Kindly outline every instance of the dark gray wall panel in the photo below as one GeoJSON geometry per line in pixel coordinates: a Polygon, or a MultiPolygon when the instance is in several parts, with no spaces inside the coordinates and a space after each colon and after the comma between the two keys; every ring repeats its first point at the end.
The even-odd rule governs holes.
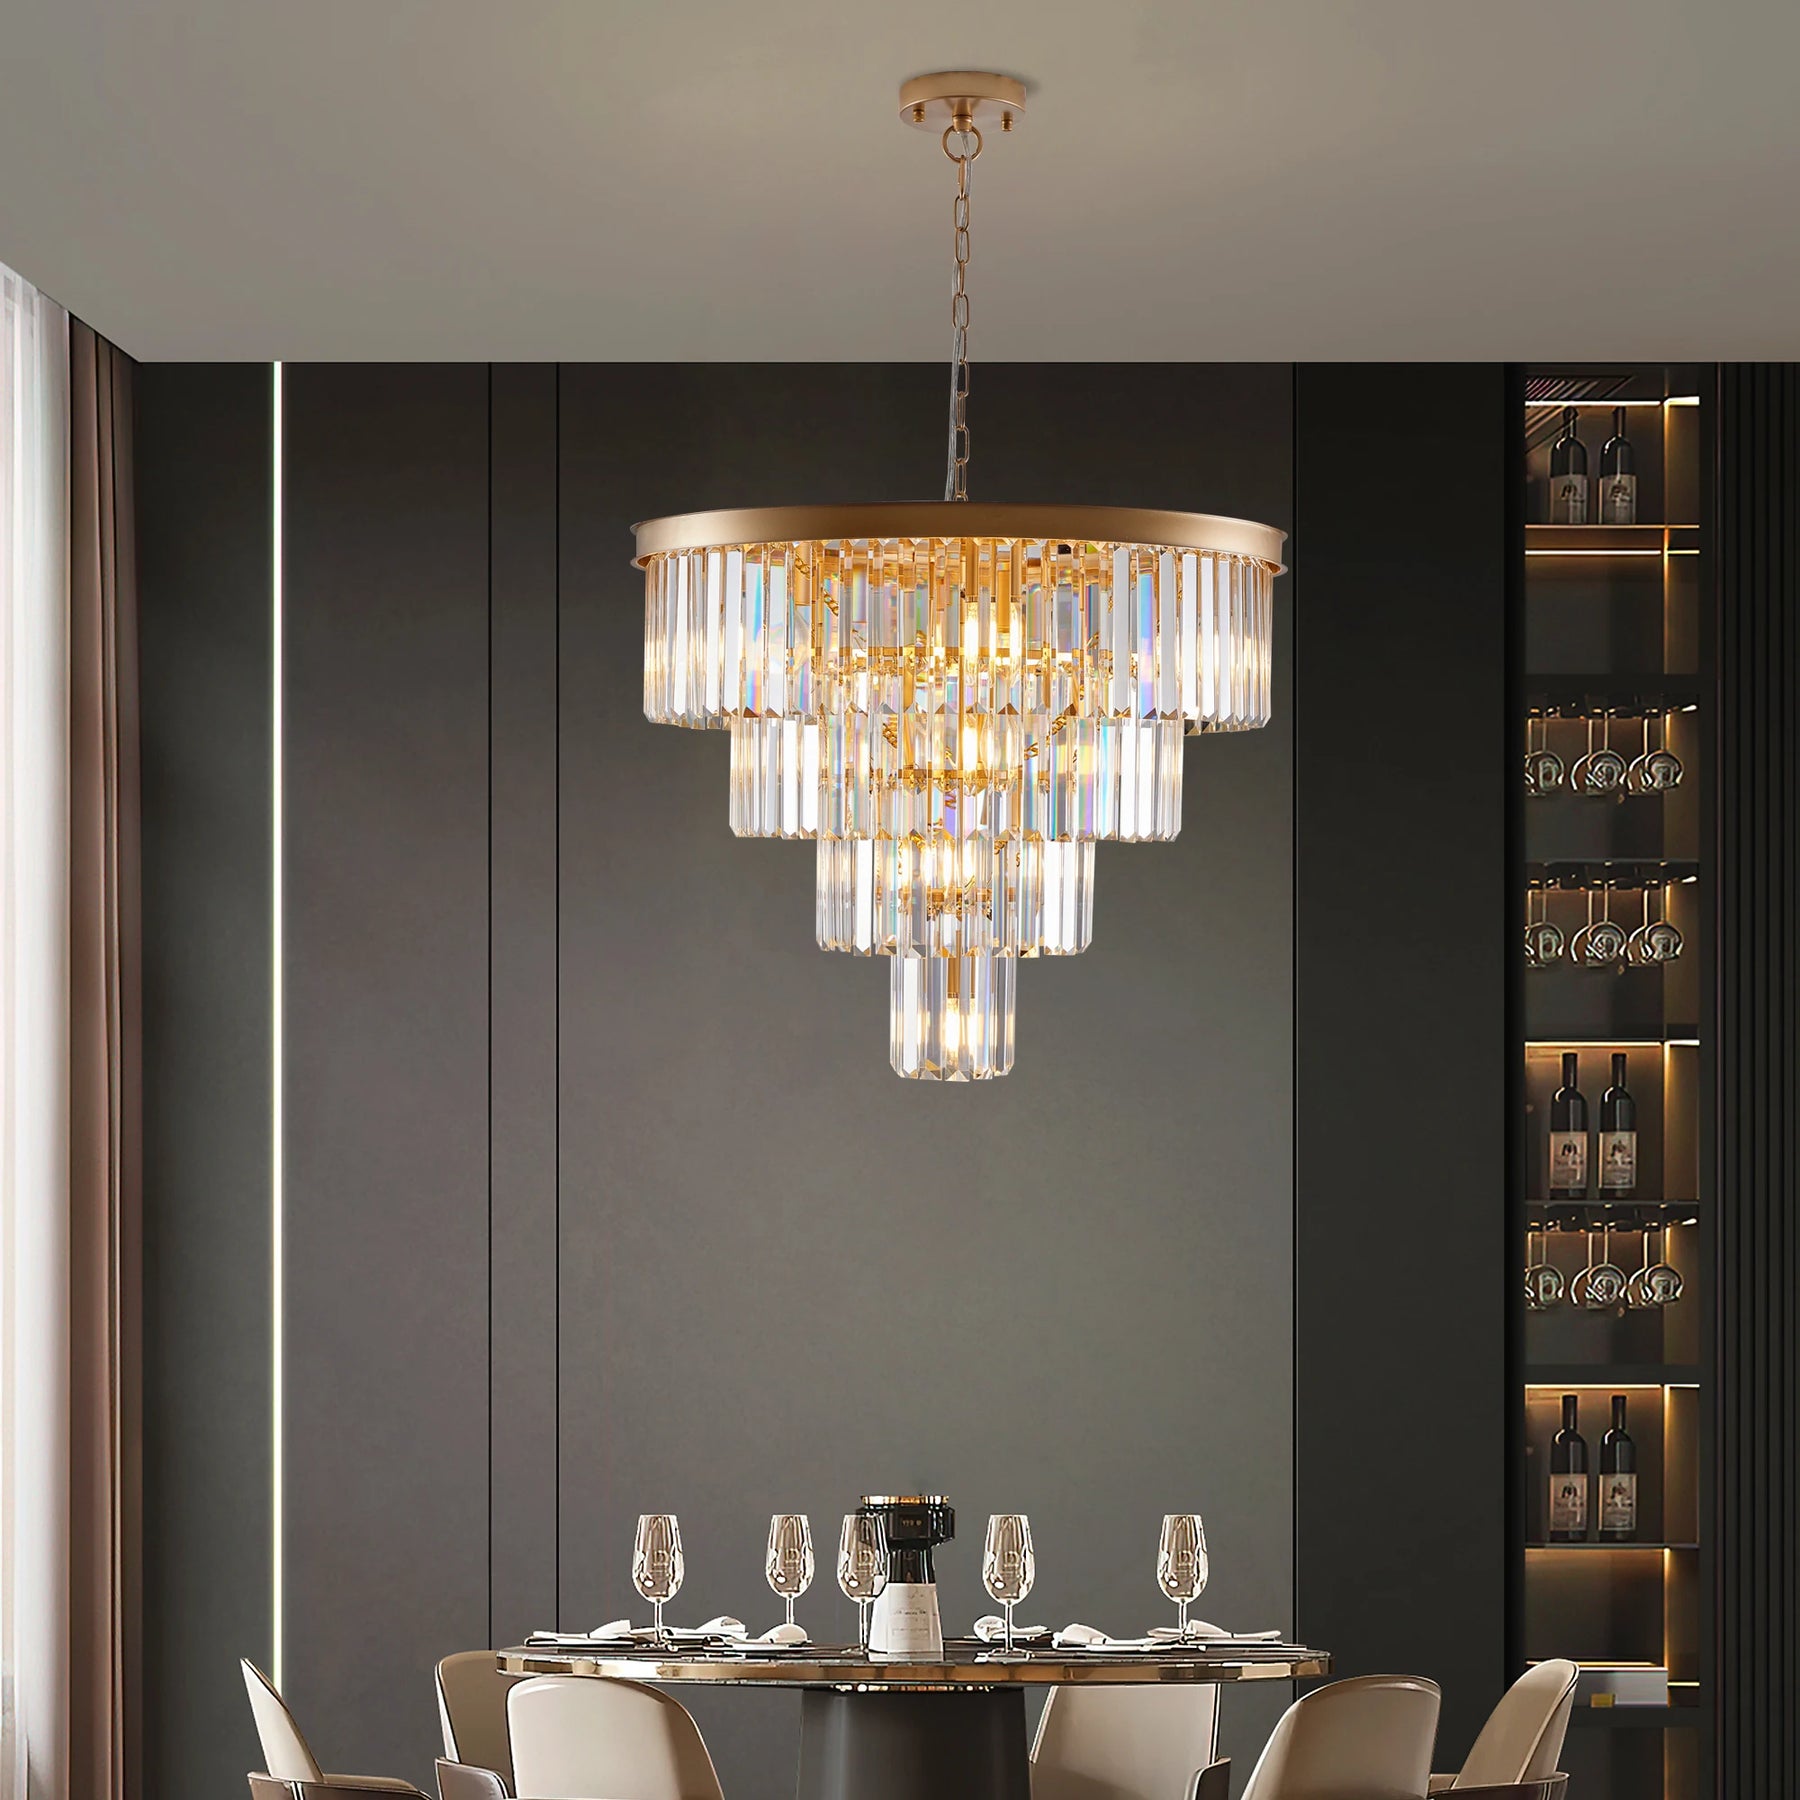
{"type": "Polygon", "coordinates": [[[441,1653],[482,1643],[488,1630],[488,923],[487,370],[422,367],[287,370],[286,638],[287,948],[287,1688],[332,1766],[427,1779],[435,1733],[428,1667],[441,1653]]]}
{"type": "Polygon", "coordinates": [[[512,1643],[555,1616],[556,1488],[556,654],[556,369],[497,365],[492,371],[491,710],[492,845],[491,876],[492,1288],[492,1643],[512,1643]]]}
{"type": "Polygon", "coordinates": [[[235,1796],[258,1750],[235,1661],[245,1654],[267,1666],[271,1655],[270,1117],[271,993],[271,381],[267,366],[140,366],[136,378],[143,830],[144,1310],[145,1779],[149,1795],[235,1796]]]}
{"type": "MultiPolygon", "coordinates": [[[[1193,1504],[1207,1512],[1216,1575],[1202,1612],[1246,1626],[1289,1623],[1292,1483],[1291,740],[1284,585],[1278,723],[1265,733],[1189,746],[1187,824],[1173,846],[1102,847],[1093,951],[1022,972],[1016,1072],[991,1088],[940,1090],[901,1083],[886,1067],[886,967],[817,951],[809,847],[733,840],[727,827],[723,736],[649,727],[641,715],[642,581],[628,565],[634,518],[718,504],[933,494],[941,481],[943,375],[936,367],[566,368],[562,396],[561,1065],[561,1619],[576,1627],[627,1611],[631,1521],[645,1507],[679,1511],[690,1561],[678,1616],[776,1616],[760,1570],[769,1511],[807,1509],[819,1540],[820,1577],[800,1611],[817,1634],[850,1629],[830,1571],[838,1514],[865,1489],[941,1485],[960,1506],[964,1538],[942,1559],[948,1617],[963,1624],[981,1610],[978,1535],[990,1509],[1029,1508],[1041,1551],[1033,1617],[1144,1625],[1164,1611],[1152,1579],[1156,1525],[1165,1508],[1193,1504]]],[[[1204,507],[1287,523],[1291,493],[1291,386],[1286,368],[1013,368],[977,372],[972,490],[978,498],[1079,498],[1204,507]]],[[[709,1700],[700,1713],[733,1800],[760,1800],[792,1790],[794,1710],[753,1693],[709,1700]]],[[[1247,1758],[1272,1707],[1230,1696],[1228,1745],[1247,1758]]]]}
{"type": "Polygon", "coordinates": [[[1722,1394],[1718,1452],[1720,1730],[1716,1750],[1717,1791],[1724,1796],[1793,1794],[1800,1783],[1800,1725],[1792,1697],[1800,1677],[1800,1557],[1794,1528],[1800,1501],[1800,1362],[1795,1297],[1800,1288],[1800,1136],[1794,1097],[1800,1074],[1800,364],[1726,364],[1719,371],[1719,779],[1720,935],[1717,1182],[1720,1258],[1718,1355],[1722,1394]]]}
{"type": "Polygon", "coordinates": [[[1508,1406],[1505,1305],[1513,1262],[1508,1235],[1508,930],[1507,787],[1514,770],[1506,712],[1509,416],[1501,366],[1301,366],[1296,381],[1296,689],[1297,1573],[1300,1631],[1336,1653],[1338,1674],[1411,1671],[1444,1685],[1438,1767],[1454,1769],[1504,1684],[1508,1406]]]}

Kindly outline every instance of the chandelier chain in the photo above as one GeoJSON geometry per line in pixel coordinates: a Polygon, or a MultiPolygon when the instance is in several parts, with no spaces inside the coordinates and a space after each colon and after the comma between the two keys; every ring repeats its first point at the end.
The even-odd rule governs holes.
{"type": "Polygon", "coordinates": [[[967,500],[967,473],[970,451],[968,416],[969,370],[967,347],[970,305],[967,289],[967,270],[970,254],[970,194],[973,163],[982,150],[980,130],[953,124],[942,135],[943,151],[957,166],[957,189],[953,203],[953,281],[951,307],[952,335],[949,419],[945,500],[967,500]],[[952,149],[952,137],[959,141],[952,149]]]}

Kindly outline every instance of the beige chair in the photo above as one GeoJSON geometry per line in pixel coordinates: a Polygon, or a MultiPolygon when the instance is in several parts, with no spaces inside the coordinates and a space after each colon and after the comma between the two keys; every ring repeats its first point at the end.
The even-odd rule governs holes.
{"type": "MultiPolygon", "coordinates": [[[[1215,1765],[1219,1689],[1210,1683],[1162,1686],[1072,1686],[1049,1691],[1031,1753],[1031,1800],[1193,1800],[1197,1777],[1215,1765]]],[[[1228,1765],[1217,1765],[1223,1774],[1212,1776],[1210,1786],[1228,1779],[1228,1765]]]]}
{"type": "Polygon", "coordinates": [[[439,1800],[508,1800],[507,1784],[494,1770],[441,1758],[436,1763],[439,1800]]]}
{"type": "Polygon", "coordinates": [[[455,1653],[437,1663],[435,1680],[446,1761],[492,1770],[503,1779],[502,1793],[510,1790],[513,1775],[506,1711],[507,1695],[521,1678],[501,1672],[491,1649],[455,1653]]]}
{"type": "Polygon", "coordinates": [[[1433,1775],[1431,1793],[1454,1792],[1459,1795],[1505,1785],[1548,1781],[1556,1774],[1573,1707],[1578,1671],[1574,1662],[1556,1658],[1531,1666],[1504,1694],[1478,1736],[1460,1772],[1453,1776],[1433,1775]]]}
{"type": "Polygon", "coordinates": [[[247,1660],[241,1660],[241,1667],[262,1747],[266,1770],[247,1776],[254,1800],[323,1800],[334,1794],[376,1793],[423,1797],[413,1784],[394,1778],[323,1773],[277,1689],[259,1669],[247,1660]]]}
{"type": "Polygon", "coordinates": [[[653,1688],[626,1680],[544,1675],[519,1682],[507,1696],[507,1714],[516,1792],[536,1800],[575,1800],[627,1796],[632,1800],[724,1800],[716,1772],[694,1720],[677,1700],[653,1688]]]}
{"type": "Polygon", "coordinates": [[[1424,1678],[1383,1675],[1346,1679],[1315,1691],[1292,1705],[1278,1722],[1246,1786],[1242,1800],[1416,1800],[1426,1794],[1440,1701],[1440,1688],[1424,1678]]]}

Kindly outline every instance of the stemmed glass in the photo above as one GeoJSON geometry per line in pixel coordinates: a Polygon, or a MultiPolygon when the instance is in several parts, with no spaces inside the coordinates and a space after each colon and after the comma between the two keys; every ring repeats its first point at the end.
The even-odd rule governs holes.
{"type": "Polygon", "coordinates": [[[1015,1604],[1029,1596],[1035,1580],[1035,1554],[1028,1516],[1020,1514],[997,1514],[989,1517],[983,1554],[982,1575],[987,1594],[1004,1609],[1004,1657],[1015,1656],[1013,1611],[1015,1604]]]}
{"type": "Polygon", "coordinates": [[[660,1643],[668,1641],[664,1630],[663,1611],[665,1603],[679,1591],[684,1577],[684,1560],[678,1521],[674,1514],[649,1514],[638,1516],[632,1568],[632,1582],[638,1594],[653,1604],[655,1638],[660,1643]]]}
{"type": "Polygon", "coordinates": [[[814,1551],[809,1521],[806,1515],[774,1514],[771,1520],[767,1549],[766,1574],[770,1588],[785,1601],[787,1625],[795,1625],[795,1602],[811,1585],[815,1571],[814,1551]]]}
{"type": "Polygon", "coordinates": [[[889,1567],[885,1528],[881,1515],[861,1510],[844,1515],[837,1566],[838,1585],[846,1597],[856,1602],[859,1617],[858,1636],[859,1646],[866,1654],[870,1641],[870,1605],[884,1591],[888,1580],[889,1567]]]}
{"type": "Polygon", "coordinates": [[[1162,1524],[1157,1566],[1157,1583],[1166,1597],[1177,1603],[1179,1632],[1184,1638],[1189,1631],[1188,1607],[1206,1587],[1209,1571],[1207,1551],[1201,1516],[1195,1513],[1165,1515],[1162,1524]]]}

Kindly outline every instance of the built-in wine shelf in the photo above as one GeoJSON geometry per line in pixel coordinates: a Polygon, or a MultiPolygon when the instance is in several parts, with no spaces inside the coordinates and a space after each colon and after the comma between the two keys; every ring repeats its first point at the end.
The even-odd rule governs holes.
{"type": "Polygon", "coordinates": [[[1531,1552],[1686,1552],[1699,1550],[1699,1543],[1655,1540],[1610,1541],[1590,1540],[1563,1542],[1531,1540],[1524,1547],[1531,1552]]]}
{"type": "Polygon", "coordinates": [[[1697,678],[1659,673],[1631,674],[1605,673],[1538,674],[1530,678],[1525,695],[1526,712],[1533,718],[1597,719],[1641,719],[1697,710],[1701,688],[1697,678]]]}
{"type": "Polygon", "coordinates": [[[1666,555],[1696,555],[1699,548],[1699,527],[1689,524],[1640,523],[1631,525],[1593,525],[1527,524],[1527,556],[1594,557],[1622,558],[1633,557],[1656,558],[1666,555]]]}
{"type": "Polygon", "coordinates": [[[1700,865],[1694,860],[1635,859],[1564,859],[1525,863],[1524,868],[1527,888],[1569,891],[1638,891],[1697,881],[1700,865]]]}
{"type": "Polygon", "coordinates": [[[1538,1364],[1525,1366],[1524,1379],[1526,1388],[1561,1391],[1616,1391],[1633,1388],[1697,1387],[1702,1373],[1697,1365],[1665,1363],[1636,1364],[1612,1362],[1604,1364],[1538,1364]]]}

